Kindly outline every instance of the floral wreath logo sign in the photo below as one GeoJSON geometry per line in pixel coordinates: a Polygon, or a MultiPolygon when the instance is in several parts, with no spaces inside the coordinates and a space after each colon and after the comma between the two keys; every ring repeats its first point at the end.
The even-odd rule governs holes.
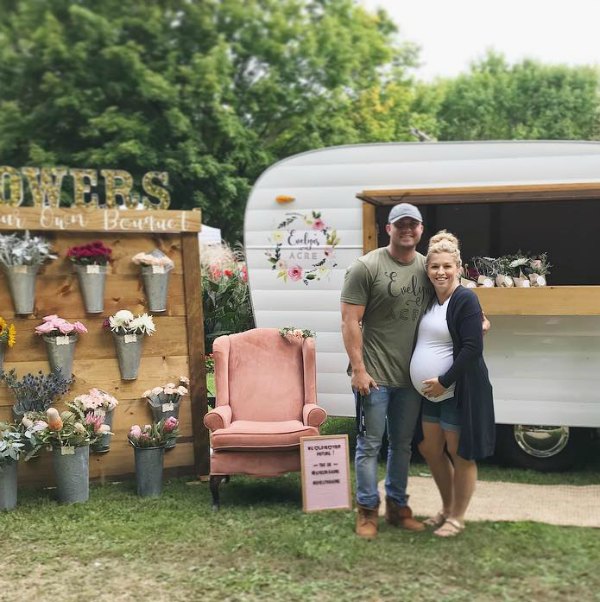
{"type": "Polygon", "coordinates": [[[297,282],[302,281],[306,286],[311,281],[319,281],[338,265],[335,260],[335,249],[340,241],[335,230],[326,224],[321,218],[321,212],[312,211],[306,214],[291,212],[285,214],[285,219],[277,225],[268,241],[275,246],[266,252],[266,256],[277,276],[285,282],[292,281],[297,282]]]}

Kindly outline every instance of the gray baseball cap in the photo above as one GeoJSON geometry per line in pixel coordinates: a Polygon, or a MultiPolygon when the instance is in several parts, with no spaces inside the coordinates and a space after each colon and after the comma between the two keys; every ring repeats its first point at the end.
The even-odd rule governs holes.
{"type": "Polygon", "coordinates": [[[406,217],[414,219],[422,223],[423,221],[422,215],[417,207],[411,204],[407,203],[401,203],[394,206],[391,210],[388,219],[388,223],[392,224],[401,219],[406,217]]]}

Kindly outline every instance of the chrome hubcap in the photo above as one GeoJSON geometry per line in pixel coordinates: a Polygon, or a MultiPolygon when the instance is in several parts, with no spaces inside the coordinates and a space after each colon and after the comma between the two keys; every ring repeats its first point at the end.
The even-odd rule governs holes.
{"type": "Polygon", "coordinates": [[[540,458],[547,458],[559,454],[566,446],[569,439],[569,427],[565,426],[543,426],[521,425],[514,425],[514,436],[517,443],[522,450],[529,455],[540,458]]]}

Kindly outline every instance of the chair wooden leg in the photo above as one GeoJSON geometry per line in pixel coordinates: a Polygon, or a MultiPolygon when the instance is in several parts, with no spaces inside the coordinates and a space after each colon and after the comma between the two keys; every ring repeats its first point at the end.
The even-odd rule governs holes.
{"type": "Polygon", "coordinates": [[[209,483],[212,496],[212,507],[213,511],[218,511],[220,508],[219,487],[222,480],[228,483],[230,478],[229,475],[211,475],[209,483]]]}

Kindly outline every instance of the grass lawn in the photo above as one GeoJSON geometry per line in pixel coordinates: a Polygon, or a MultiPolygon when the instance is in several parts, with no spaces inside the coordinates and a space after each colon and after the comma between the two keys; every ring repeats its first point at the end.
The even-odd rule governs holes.
{"type": "Polygon", "coordinates": [[[21,491],[18,510],[1,515],[0,600],[216,600],[368,600],[599,600],[600,584],[598,530],[554,527],[532,523],[471,523],[459,539],[440,541],[430,534],[409,534],[382,525],[379,539],[369,543],[353,536],[353,512],[302,513],[298,474],[277,479],[256,480],[238,477],[222,487],[223,509],[218,513],[211,512],[208,484],[188,484],[184,478],[168,481],[161,499],[138,499],[132,482],[92,487],[89,504],[59,507],[51,498],[51,492],[21,491]]]}

